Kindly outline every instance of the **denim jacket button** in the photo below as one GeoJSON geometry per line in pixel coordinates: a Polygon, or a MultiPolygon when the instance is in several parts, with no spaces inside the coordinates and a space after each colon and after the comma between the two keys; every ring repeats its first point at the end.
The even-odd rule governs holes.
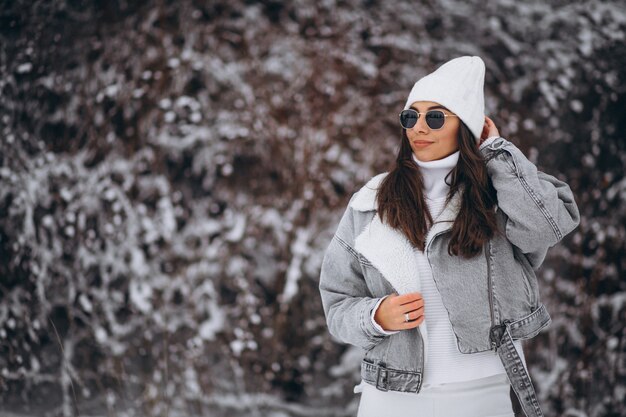
{"type": "Polygon", "coordinates": [[[498,149],[504,145],[504,141],[503,138],[499,137],[493,140],[493,141],[488,147],[492,149],[492,150],[496,150],[498,149]]]}
{"type": "Polygon", "coordinates": [[[515,367],[511,370],[515,373],[517,372],[517,368],[515,367]]]}

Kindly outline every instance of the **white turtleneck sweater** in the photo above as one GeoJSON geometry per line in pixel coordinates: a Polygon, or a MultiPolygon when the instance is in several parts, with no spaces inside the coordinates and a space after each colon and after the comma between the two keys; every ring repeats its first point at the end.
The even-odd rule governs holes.
{"type": "MultiPolygon", "coordinates": [[[[424,314],[429,337],[428,357],[426,358],[423,379],[423,387],[425,388],[445,383],[465,381],[472,379],[485,377],[506,372],[498,356],[493,350],[470,354],[464,354],[459,352],[449,318],[440,294],[435,284],[429,262],[424,252],[415,248],[414,253],[418,264],[422,295],[424,300],[424,314]]],[[[445,177],[456,165],[461,151],[457,151],[439,160],[427,161],[420,161],[413,153],[413,158],[423,173],[426,202],[434,219],[440,214],[444,207],[445,199],[450,188],[444,181],[445,177]]],[[[374,319],[375,312],[385,296],[376,304],[371,314],[371,319],[375,327],[382,332],[388,334],[393,334],[399,331],[385,331],[374,319]]],[[[526,364],[520,340],[515,340],[514,344],[524,364],[526,364]]],[[[393,391],[378,394],[381,395],[394,395],[393,391]]],[[[490,137],[484,146],[494,140],[490,137]]]]}

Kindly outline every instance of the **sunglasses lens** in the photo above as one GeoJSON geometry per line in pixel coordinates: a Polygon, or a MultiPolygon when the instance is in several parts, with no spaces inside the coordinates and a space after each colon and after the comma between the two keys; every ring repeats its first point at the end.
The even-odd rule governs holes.
{"type": "Polygon", "coordinates": [[[400,114],[400,124],[401,124],[403,128],[407,129],[412,128],[416,124],[418,116],[417,112],[413,110],[403,110],[400,114]]]}
{"type": "Polygon", "coordinates": [[[445,118],[444,113],[440,111],[429,111],[426,115],[426,122],[431,129],[439,129],[443,126],[445,118]]]}

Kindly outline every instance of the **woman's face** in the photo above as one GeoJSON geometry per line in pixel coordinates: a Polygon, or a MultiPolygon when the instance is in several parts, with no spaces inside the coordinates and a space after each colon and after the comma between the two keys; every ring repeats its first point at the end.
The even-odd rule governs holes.
{"type": "Polygon", "coordinates": [[[455,115],[451,111],[435,102],[427,101],[415,101],[410,107],[420,113],[417,123],[412,128],[405,130],[413,152],[418,160],[423,161],[428,161],[441,159],[446,157],[458,150],[457,137],[457,133],[460,125],[460,121],[458,117],[445,117],[445,121],[443,127],[438,130],[432,130],[425,121],[425,114],[428,110],[435,109],[441,110],[447,115],[455,115]],[[421,144],[418,142],[428,142],[421,144]]]}

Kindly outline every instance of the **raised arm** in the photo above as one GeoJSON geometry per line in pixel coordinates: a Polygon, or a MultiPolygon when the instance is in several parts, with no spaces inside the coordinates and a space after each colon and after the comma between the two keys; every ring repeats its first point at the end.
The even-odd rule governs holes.
{"type": "Polygon", "coordinates": [[[564,182],[553,176],[537,170],[536,166],[526,158],[522,151],[511,142],[501,137],[495,137],[482,143],[479,149],[485,159],[488,173],[497,192],[498,207],[507,217],[505,230],[507,238],[524,253],[534,269],[538,269],[545,258],[547,250],[576,228],[580,221],[579,211],[570,187],[564,182]]]}

